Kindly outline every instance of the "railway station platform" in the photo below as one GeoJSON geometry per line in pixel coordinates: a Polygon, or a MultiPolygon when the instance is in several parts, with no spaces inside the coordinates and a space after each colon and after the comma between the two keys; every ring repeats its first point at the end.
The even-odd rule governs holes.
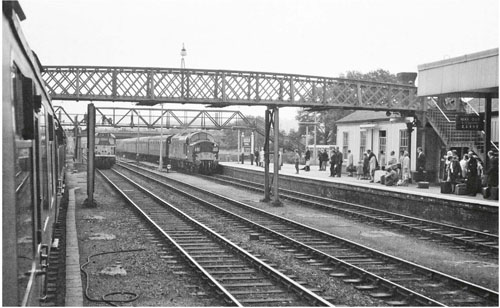
{"type": "MultiPolygon", "coordinates": [[[[486,200],[479,193],[475,196],[448,194],[441,194],[439,185],[432,185],[428,188],[418,188],[416,183],[411,183],[407,186],[386,186],[379,183],[371,183],[367,180],[361,180],[343,173],[341,177],[330,177],[330,170],[322,171],[318,170],[318,166],[311,166],[311,171],[300,170],[298,175],[293,164],[284,164],[280,171],[280,188],[295,190],[314,195],[332,198],[389,211],[401,214],[472,229],[494,233],[498,233],[498,200],[486,200]]],[[[223,169],[223,174],[264,184],[264,168],[246,162],[242,164],[237,162],[221,162],[223,169]]],[[[274,168],[273,164],[270,164],[270,173],[272,178],[274,168]]],[[[305,167],[302,164],[299,168],[305,167]]]]}

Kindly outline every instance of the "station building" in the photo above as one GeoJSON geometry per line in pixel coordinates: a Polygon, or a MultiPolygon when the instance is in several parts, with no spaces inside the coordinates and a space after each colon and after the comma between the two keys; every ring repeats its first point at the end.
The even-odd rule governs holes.
{"type": "Polygon", "coordinates": [[[347,160],[348,149],[353,153],[355,163],[362,162],[364,152],[369,149],[375,153],[380,162],[380,153],[382,150],[388,160],[391,151],[395,151],[397,158],[400,151],[409,151],[409,148],[416,149],[416,133],[408,134],[407,124],[413,121],[413,117],[399,117],[395,115],[380,111],[371,111],[359,110],[337,121],[337,145],[347,160]]]}
{"type": "Polygon", "coordinates": [[[419,66],[419,81],[418,90],[419,96],[424,97],[425,112],[409,117],[390,111],[357,111],[337,121],[337,137],[336,144],[344,154],[344,158],[347,159],[347,151],[351,150],[356,162],[362,160],[364,151],[371,149],[379,159],[382,151],[388,159],[391,151],[395,151],[397,158],[400,151],[408,151],[410,155],[411,169],[415,171],[417,147],[423,147],[426,158],[427,180],[434,182],[443,177],[445,157],[448,150],[456,150],[461,158],[467,151],[473,151],[484,165],[487,158],[487,148],[498,152],[498,48],[426,64],[419,66]],[[484,127],[479,128],[461,127],[461,125],[470,126],[466,123],[460,123],[462,116],[481,119],[484,127]]]}

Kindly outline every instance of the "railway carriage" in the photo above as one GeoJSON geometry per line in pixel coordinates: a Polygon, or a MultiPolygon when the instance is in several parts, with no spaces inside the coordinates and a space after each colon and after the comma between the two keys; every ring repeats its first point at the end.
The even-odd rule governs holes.
{"type": "Polygon", "coordinates": [[[168,163],[168,151],[169,145],[171,141],[172,135],[166,135],[162,136],[150,137],[148,139],[148,153],[149,155],[145,158],[149,161],[155,163],[159,163],[160,152],[163,157],[163,162],[168,163]],[[161,152],[160,147],[162,147],[161,152]]]}
{"type": "Polygon", "coordinates": [[[204,131],[198,131],[194,132],[186,132],[180,134],[150,137],[145,137],[125,139],[117,141],[117,154],[129,158],[147,161],[158,164],[160,155],[160,143],[163,147],[162,151],[163,159],[163,163],[172,165],[172,168],[197,173],[211,174],[217,171],[218,165],[218,146],[212,135],[204,131]]]}
{"type": "Polygon", "coordinates": [[[2,194],[3,198],[2,211],[2,306],[41,306],[47,294],[47,276],[48,262],[54,242],[53,229],[57,219],[61,192],[64,186],[65,135],[54,113],[50,98],[44,87],[44,82],[41,76],[42,67],[36,55],[29,47],[22,33],[20,22],[25,19],[25,15],[17,1],[6,1],[2,3],[3,15],[3,45],[2,114],[3,140],[2,155],[3,175],[2,194]]]}

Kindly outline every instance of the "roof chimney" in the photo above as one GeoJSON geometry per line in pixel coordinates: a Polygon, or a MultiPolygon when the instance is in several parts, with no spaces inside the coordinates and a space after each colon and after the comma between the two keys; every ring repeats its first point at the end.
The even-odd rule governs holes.
{"type": "Polygon", "coordinates": [[[399,72],[401,73],[397,73],[397,79],[402,83],[408,85],[414,85],[417,77],[417,73],[413,72],[399,72]]]}

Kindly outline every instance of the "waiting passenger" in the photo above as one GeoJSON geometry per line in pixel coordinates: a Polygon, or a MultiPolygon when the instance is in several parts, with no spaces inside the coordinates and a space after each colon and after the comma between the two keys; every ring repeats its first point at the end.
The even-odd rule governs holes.
{"type": "Polygon", "coordinates": [[[468,152],[469,159],[467,162],[467,182],[466,180],[467,188],[467,193],[471,196],[476,196],[477,192],[477,180],[478,174],[477,165],[477,161],[474,157],[474,155],[472,151],[468,152]]]}
{"type": "Polygon", "coordinates": [[[334,147],[330,160],[330,177],[334,177],[336,175],[337,165],[337,156],[335,148],[334,147]]]}
{"type": "Polygon", "coordinates": [[[486,194],[484,195],[487,199],[491,194],[491,188],[493,187],[497,187],[498,185],[498,172],[499,167],[498,158],[493,151],[489,151],[487,155],[488,155],[489,159],[488,168],[485,172],[486,177],[487,175],[486,190],[486,194]]]}
{"type": "Polygon", "coordinates": [[[356,171],[356,168],[354,167],[353,158],[353,153],[352,155],[351,150],[348,150],[348,160],[346,170],[348,172],[348,176],[352,177],[354,172],[356,171]]]}
{"type": "Polygon", "coordinates": [[[378,163],[377,159],[375,155],[371,150],[367,150],[369,159],[369,170],[370,182],[374,182],[374,175],[378,165],[378,163]]]}
{"type": "Polygon", "coordinates": [[[363,162],[361,161],[359,161],[356,169],[357,179],[359,180],[363,178],[364,176],[364,169],[363,162]]]}
{"type": "Polygon", "coordinates": [[[309,149],[307,149],[305,153],[305,164],[304,168],[301,168],[303,169],[301,170],[310,171],[310,158],[311,154],[309,149]]]}
{"type": "Polygon", "coordinates": [[[343,154],[340,150],[338,146],[336,149],[337,153],[336,168],[336,173],[337,177],[341,177],[342,170],[343,158],[343,154]]]}
{"type": "Polygon", "coordinates": [[[295,150],[294,158],[294,162],[296,171],[296,174],[299,174],[299,168],[300,156],[298,152],[298,150],[295,150]]]}
{"type": "Polygon", "coordinates": [[[466,178],[467,176],[467,162],[469,158],[468,154],[464,154],[462,160],[461,159],[460,164],[462,172],[462,178],[466,178]]]}
{"type": "Polygon", "coordinates": [[[321,170],[326,171],[326,166],[327,168],[329,158],[328,155],[329,155],[327,150],[325,149],[323,153],[322,152],[323,162],[323,169],[321,170]]]}
{"type": "Polygon", "coordinates": [[[319,164],[319,169],[321,172],[323,165],[323,149],[320,149],[317,156],[319,164]]]}
{"type": "Polygon", "coordinates": [[[411,177],[410,162],[409,153],[406,151],[404,151],[404,155],[402,163],[402,181],[403,185],[407,186],[409,182],[411,177]]]}
{"type": "Polygon", "coordinates": [[[395,155],[395,151],[391,151],[390,154],[390,155],[389,159],[387,163],[387,167],[396,167],[397,169],[397,159],[395,155]]]}
{"type": "Polygon", "coordinates": [[[378,160],[381,170],[385,170],[386,164],[386,158],[385,154],[383,150],[381,150],[379,154],[379,158],[378,160]]]}
{"type": "Polygon", "coordinates": [[[386,171],[387,171],[385,177],[385,185],[388,186],[392,186],[396,184],[398,182],[399,178],[398,172],[395,169],[395,167],[388,167],[386,171]]]}
{"type": "Polygon", "coordinates": [[[369,179],[370,169],[368,154],[366,151],[364,154],[363,152],[363,178],[361,179],[369,179]]]}
{"type": "Polygon", "coordinates": [[[448,159],[451,159],[451,163],[448,165],[450,166],[448,174],[449,176],[449,180],[452,184],[456,184],[460,182],[462,172],[461,171],[461,167],[457,156],[453,156],[448,159]]]}
{"type": "Polygon", "coordinates": [[[417,173],[418,171],[418,176],[419,180],[427,180],[424,178],[424,174],[426,162],[426,157],[423,151],[422,147],[418,147],[417,149],[416,168],[417,173]]]}

